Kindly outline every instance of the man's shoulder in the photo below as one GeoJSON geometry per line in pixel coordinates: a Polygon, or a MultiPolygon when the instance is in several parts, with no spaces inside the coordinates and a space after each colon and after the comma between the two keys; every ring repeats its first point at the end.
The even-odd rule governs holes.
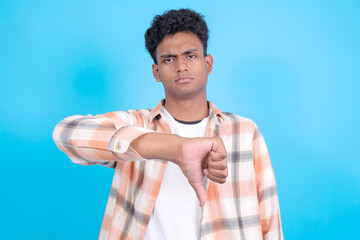
{"type": "Polygon", "coordinates": [[[235,113],[226,112],[222,112],[222,113],[224,117],[224,121],[227,123],[243,123],[252,124],[256,125],[254,121],[250,118],[249,118],[235,114],[235,113]]]}
{"type": "Polygon", "coordinates": [[[149,109],[139,109],[119,110],[113,111],[98,115],[96,116],[101,117],[99,116],[114,120],[115,121],[119,120],[120,121],[126,122],[132,125],[142,125],[150,121],[151,116],[152,108],[147,108],[149,109]]]}
{"type": "Polygon", "coordinates": [[[231,129],[232,132],[237,132],[243,134],[254,134],[254,133],[258,127],[256,123],[250,118],[249,118],[232,113],[228,112],[222,112],[223,119],[220,123],[227,129],[231,129]]]}
{"type": "Polygon", "coordinates": [[[146,108],[148,109],[136,109],[122,110],[112,111],[105,114],[105,115],[120,116],[135,116],[149,117],[151,112],[154,109],[150,108],[146,108]]]}

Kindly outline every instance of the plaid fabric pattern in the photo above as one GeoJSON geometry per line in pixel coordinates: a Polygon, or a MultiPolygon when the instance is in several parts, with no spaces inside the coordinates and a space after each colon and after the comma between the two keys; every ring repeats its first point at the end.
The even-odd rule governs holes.
{"type": "MultiPolygon", "coordinates": [[[[112,112],[95,116],[89,115],[77,115],[66,118],[56,125],[53,134],[53,139],[60,150],[66,153],[72,162],[83,165],[89,165],[98,164],[115,169],[114,177],[100,232],[99,239],[143,239],[149,222],[167,164],[167,161],[155,159],[148,160],[141,157],[135,150],[130,147],[130,143],[140,135],[150,132],[170,133],[170,129],[163,117],[163,100],[153,109],[121,111],[112,112]]],[[[283,239],[279,205],[274,173],[264,138],[256,124],[251,120],[233,114],[220,111],[213,103],[209,102],[210,112],[207,133],[208,137],[218,136],[222,138],[227,149],[228,175],[226,183],[220,185],[204,178],[204,184],[207,190],[207,201],[202,211],[200,234],[202,240],[219,239],[245,239],[249,240],[260,239],[283,239]]]]}

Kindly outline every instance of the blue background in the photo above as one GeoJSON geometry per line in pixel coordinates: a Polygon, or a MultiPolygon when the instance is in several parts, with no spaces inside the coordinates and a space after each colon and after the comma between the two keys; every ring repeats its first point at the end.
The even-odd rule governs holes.
{"type": "Polygon", "coordinates": [[[0,225],[1,239],[97,239],[113,177],[113,170],[99,166],[86,167],[74,164],[56,148],[51,136],[54,126],[66,116],[78,114],[96,114],[112,111],[154,107],[164,95],[162,85],[154,81],[151,70],[152,62],[144,47],[144,34],[154,16],[172,8],[189,7],[204,14],[211,32],[207,51],[214,57],[214,68],[208,83],[208,98],[221,109],[251,118],[257,123],[265,136],[276,174],[285,239],[359,239],[360,207],[359,123],[360,1],[240,1],[176,1],[85,1],[37,1],[1,0],[0,5],[0,107],[1,158],[0,175],[1,184],[0,225]]]}

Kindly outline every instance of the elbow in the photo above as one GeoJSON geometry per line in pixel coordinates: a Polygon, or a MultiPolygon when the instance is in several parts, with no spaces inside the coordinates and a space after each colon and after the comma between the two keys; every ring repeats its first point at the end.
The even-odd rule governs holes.
{"type": "Polygon", "coordinates": [[[85,117],[81,115],[75,115],[73,116],[67,117],[58,123],[55,127],[53,131],[52,136],[53,140],[59,149],[63,151],[64,146],[65,147],[71,147],[70,144],[70,138],[71,134],[74,129],[78,124],[79,119],[81,119],[85,117]]]}

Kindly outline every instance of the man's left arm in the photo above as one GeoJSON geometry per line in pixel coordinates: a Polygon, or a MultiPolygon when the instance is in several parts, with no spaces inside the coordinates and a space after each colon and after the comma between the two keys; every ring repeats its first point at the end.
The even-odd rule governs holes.
{"type": "Polygon", "coordinates": [[[252,144],[253,144],[253,156],[258,198],[259,204],[260,218],[260,222],[263,235],[264,239],[267,240],[274,239],[278,240],[283,239],[281,220],[280,213],[278,197],[276,184],[274,171],[272,165],[264,138],[258,127],[255,125],[252,144]]]}

